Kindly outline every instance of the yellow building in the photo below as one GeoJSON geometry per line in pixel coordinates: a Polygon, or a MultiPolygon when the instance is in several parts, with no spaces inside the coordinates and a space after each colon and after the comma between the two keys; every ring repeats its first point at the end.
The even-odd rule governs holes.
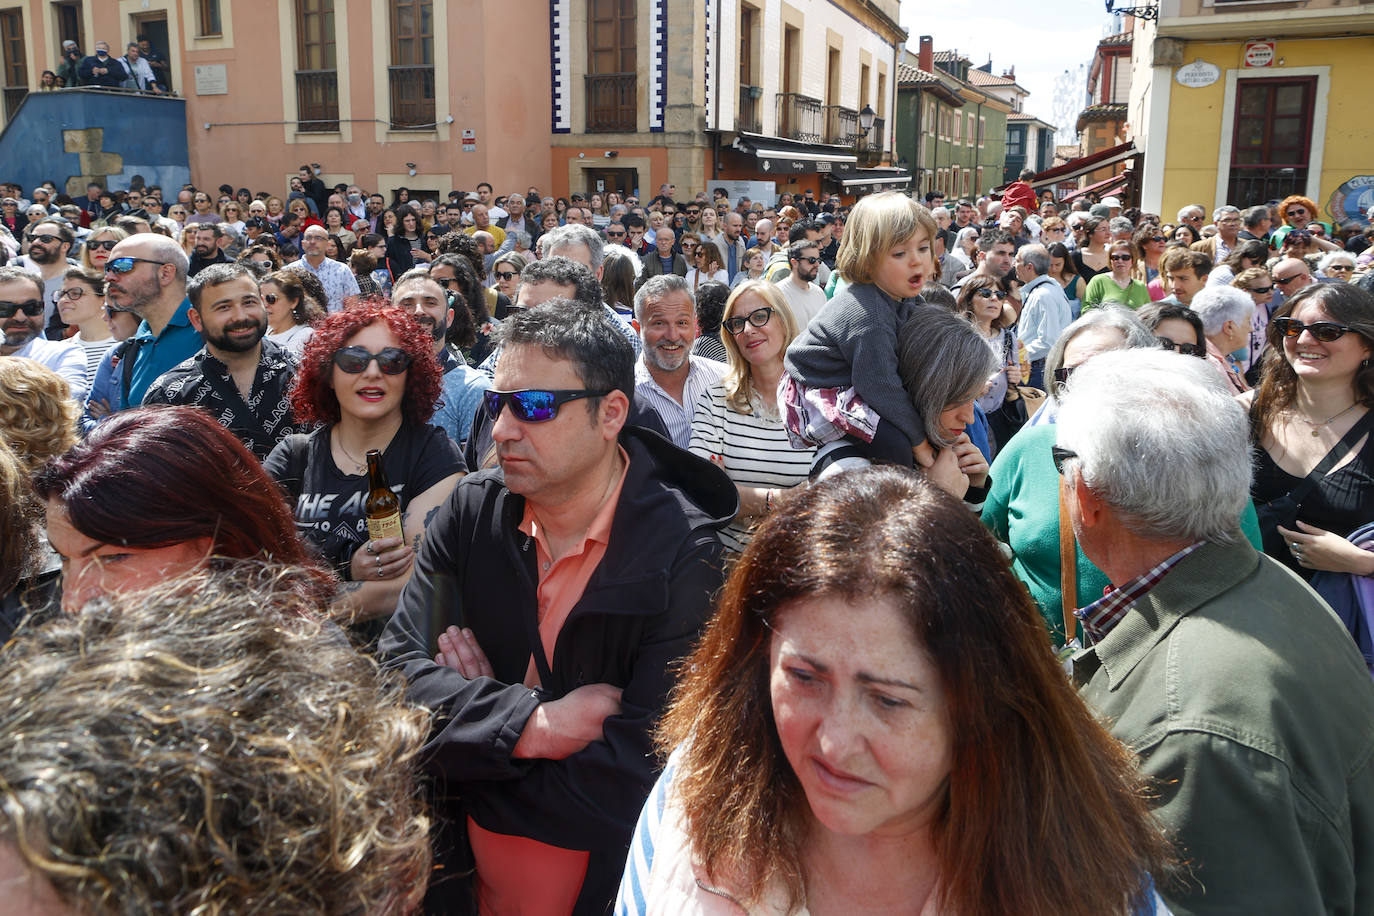
{"type": "Polygon", "coordinates": [[[1369,149],[1368,90],[1374,69],[1374,4],[1332,0],[1256,4],[1245,0],[1160,0],[1157,21],[1136,19],[1128,134],[1144,155],[1141,208],[1171,218],[1183,205],[1200,204],[1208,211],[1226,202],[1243,208],[1298,193],[1317,201],[1323,219],[1345,222],[1355,216],[1362,176],[1374,175],[1369,149]]]}

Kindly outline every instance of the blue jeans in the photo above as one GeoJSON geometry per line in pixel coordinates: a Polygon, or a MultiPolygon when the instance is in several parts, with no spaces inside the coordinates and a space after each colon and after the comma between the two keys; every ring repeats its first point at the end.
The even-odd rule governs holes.
{"type": "Polygon", "coordinates": [[[1027,383],[1030,387],[1046,390],[1044,383],[1044,371],[1046,359],[1031,360],[1031,372],[1030,377],[1027,383]]]}

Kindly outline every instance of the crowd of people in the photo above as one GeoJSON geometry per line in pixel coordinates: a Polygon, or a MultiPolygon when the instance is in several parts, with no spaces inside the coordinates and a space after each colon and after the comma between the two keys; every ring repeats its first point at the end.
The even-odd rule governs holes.
{"type": "Polygon", "coordinates": [[[993,200],[882,192],[848,203],[807,190],[760,202],[662,185],[656,197],[455,190],[443,201],[323,184],[318,165],[302,165],[282,196],[240,188],[93,187],[73,201],[49,186],[0,185],[0,733],[0,876],[31,912],[239,912],[266,906],[317,913],[1101,913],[1374,912],[1374,252],[1365,236],[1322,224],[1310,199],[1179,211],[1174,224],[1112,200],[1037,201],[1024,179],[993,200]]]}

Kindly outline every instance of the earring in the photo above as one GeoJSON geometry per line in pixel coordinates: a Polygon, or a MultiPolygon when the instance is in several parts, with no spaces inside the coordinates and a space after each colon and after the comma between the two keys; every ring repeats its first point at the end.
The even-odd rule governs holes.
{"type": "Polygon", "coordinates": [[[1371,358],[1367,358],[1362,361],[1360,366],[1361,370],[1370,368],[1372,363],[1371,358]]]}

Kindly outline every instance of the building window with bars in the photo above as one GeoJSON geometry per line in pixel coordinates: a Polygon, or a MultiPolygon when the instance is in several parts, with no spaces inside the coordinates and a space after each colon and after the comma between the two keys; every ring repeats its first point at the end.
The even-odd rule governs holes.
{"type": "Polygon", "coordinates": [[[588,64],[585,78],[586,98],[586,132],[632,132],[638,130],[637,55],[636,43],[637,23],[636,0],[588,0],[588,64]]]}
{"type": "Polygon", "coordinates": [[[391,0],[391,65],[388,69],[391,101],[391,128],[399,130],[429,130],[436,126],[436,91],[434,57],[434,21],[432,0],[391,0]]]}
{"type": "Polygon", "coordinates": [[[303,132],[339,132],[339,123],[334,0],[295,0],[295,20],[297,39],[297,61],[296,80],[298,129],[303,132]]]}

